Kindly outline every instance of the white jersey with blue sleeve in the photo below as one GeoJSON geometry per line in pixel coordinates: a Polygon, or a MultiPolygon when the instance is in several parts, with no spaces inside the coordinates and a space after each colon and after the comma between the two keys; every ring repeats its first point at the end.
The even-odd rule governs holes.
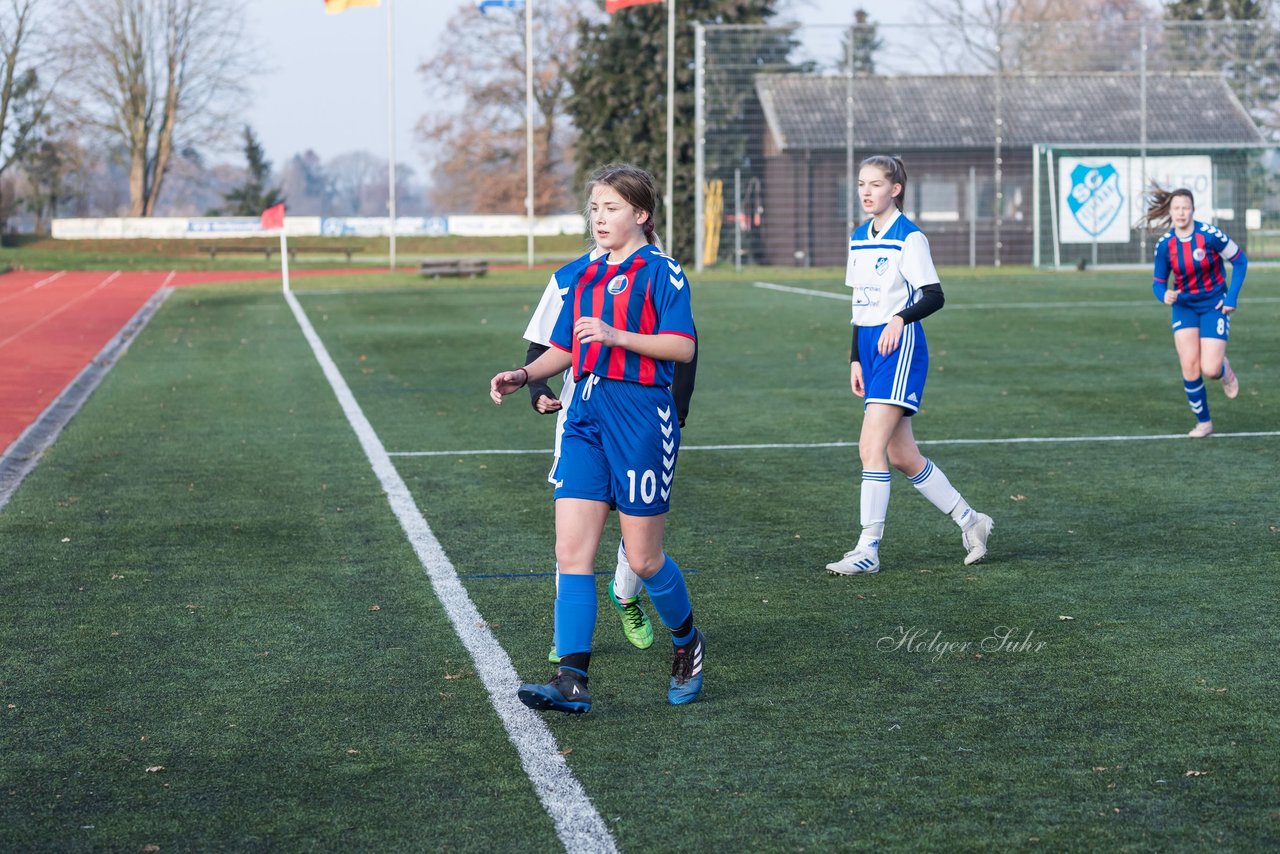
{"type": "MultiPolygon", "coordinates": [[[[605,250],[595,247],[592,250],[558,269],[551,277],[530,319],[523,336],[526,340],[544,347],[550,347],[550,338],[562,309],[565,299],[585,268],[592,262],[605,254],[605,250]]],[[[561,452],[563,432],[570,406],[574,398],[575,382],[572,369],[565,371],[560,396],[563,406],[557,413],[554,441],[554,457],[547,481],[556,484],[555,471],[561,452]]]]}
{"type": "Polygon", "coordinates": [[[928,241],[922,231],[898,210],[883,230],[873,235],[870,220],[859,226],[850,237],[850,250],[845,284],[853,290],[852,323],[860,327],[883,326],[896,314],[916,301],[920,287],[941,282],[932,261],[928,241]]]}
{"type": "Polygon", "coordinates": [[[605,250],[595,247],[592,250],[558,269],[551,277],[530,319],[523,336],[525,340],[549,348],[551,335],[561,311],[565,298],[588,264],[605,254],[605,250]]]}

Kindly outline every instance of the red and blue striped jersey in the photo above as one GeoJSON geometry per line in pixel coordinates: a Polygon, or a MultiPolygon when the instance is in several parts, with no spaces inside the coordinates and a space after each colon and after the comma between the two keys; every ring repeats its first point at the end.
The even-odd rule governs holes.
{"type": "Polygon", "coordinates": [[[1223,260],[1236,262],[1241,253],[1236,243],[1214,225],[1192,220],[1193,230],[1189,238],[1179,238],[1174,230],[1170,229],[1157,244],[1155,253],[1153,289],[1158,291],[1173,287],[1193,300],[1215,298],[1228,288],[1223,260]]]}
{"type": "Polygon", "coordinates": [[[576,380],[588,372],[604,378],[635,382],[643,385],[665,387],[671,385],[674,374],[674,361],[658,360],[623,349],[604,346],[597,342],[586,344],[580,343],[572,332],[576,322],[581,316],[597,317],[614,328],[640,334],[674,334],[696,340],[688,282],[679,263],[647,244],[619,264],[609,264],[607,255],[587,264],[567,295],[551,338],[551,346],[573,354],[572,367],[576,380]]]}

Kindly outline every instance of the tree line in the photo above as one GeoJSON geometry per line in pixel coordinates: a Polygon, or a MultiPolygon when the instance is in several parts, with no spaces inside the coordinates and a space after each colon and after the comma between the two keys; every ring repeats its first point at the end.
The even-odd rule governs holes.
{"type": "MultiPolygon", "coordinates": [[[[255,71],[251,40],[244,30],[249,0],[0,0],[0,223],[18,211],[41,221],[50,215],[253,213],[282,198],[299,214],[381,215],[387,195],[386,161],[364,151],[323,160],[310,151],[293,156],[275,174],[251,128],[239,120],[249,96],[245,83],[255,71]],[[211,151],[242,150],[245,165],[209,164],[211,151]]],[[[545,214],[577,209],[582,178],[605,159],[625,159],[649,169],[662,185],[666,177],[666,7],[657,3],[606,16],[602,0],[586,3],[557,0],[534,5],[534,209],[545,214]]],[[[437,51],[419,66],[420,85],[458,96],[420,120],[415,133],[430,166],[425,187],[407,165],[396,177],[399,212],[523,213],[525,208],[525,16],[497,11],[480,16],[471,0],[459,1],[437,51]]],[[[935,53],[966,73],[1014,69],[1070,70],[1078,55],[1036,24],[1071,21],[1094,28],[1093,42],[1104,46],[1118,24],[1144,20],[1266,23],[1266,30],[1241,30],[1209,49],[1188,29],[1186,52],[1228,76],[1263,125],[1275,114],[1277,44],[1272,3],[1260,0],[941,0],[903,0],[915,4],[919,19],[937,23],[935,53]]],[[[675,81],[675,209],[691,212],[694,195],[694,24],[772,24],[802,0],[681,0],[677,7],[675,81]]],[[[856,74],[876,74],[881,41],[876,23],[854,3],[839,63],[856,74]]],[[[785,27],[754,30],[741,50],[759,67],[808,71],[810,64],[793,58],[796,43],[785,27]]],[[[677,221],[676,255],[692,251],[692,223],[677,221]]],[[[730,110],[751,110],[747,86],[736,87],[730,110]]]]}
{"type": "MultiPolygon", "coordinates": [[[[387,160],[365,152],[352,152],[323,160],[311,150],[292,157],[275,173],[254,133],[241,119],[250,94],[246,82],[260,72],[248,32],[248,0],[0,0],[0,229],[17,216],[28,217],[39,231],[52,216],[252,215],[287,197],[292,212],[302,215],[386,215],[387,160]],[[238,148],[244,155],[243,166],[209,162],[211,154],[238,148]]],[[[425,214],[425,190],[410,167],[402,166],[396,177],[400,214],[425,214]]]]}
{"type": "MultiPolygon", "coordinates": [[[[1255,0],[908,0],[914,20],[930,23],[931,55],[949,71],[967,73],[1082,70],[1133,70],[1138,42],[1125,42],[1136,24],[1162,22],[1165,53],[1174,69],[1221,70],[1261,125],[1271,127],[1280,95],[1280,46],[1271,2],[1255,0]],[[1214,37],[1213,23],[1240,24],[1214,37]]],[[[666,166],[666,7],[660,4],[633,7],[613,15],[602,14],[603,3],[540,2],[534,6],[534,115],[535,207],[542,212],[574,209],[582,203],[577,190],[588,173],[606,159],[626,159],[648,169],[663,185],[666,166]]],[[[423,117],[417,131],[430,160],[429,203],[443,210],[523,213],[525,192],[524,15],[516,14],[477,15],[473,3],[458,3],[438,51],[419,67],[426,85],[460,94],[462,106],[423,117]]],[[[802,0],[682,0],[677,7],[676,40],[674,206],[678,212],[694,210],[694,24],[776,24],[802,0]]],[[[797,58],[796,43],[783,26],[746,31],[735,44],[733,81],[707,96],[722,114],[752,110],[750,79],[756,69],[806,71],[813,66],[797,58]]],[[[878,26],[855,1],[834,67],[859,75],[876,73],[883,43],[878,26]]],[[[691,257],[694,242],[692,216],[676,217],[676,257],[691,257]]],[[[738,159],[753,154],[743,139],[738,159]]]]}

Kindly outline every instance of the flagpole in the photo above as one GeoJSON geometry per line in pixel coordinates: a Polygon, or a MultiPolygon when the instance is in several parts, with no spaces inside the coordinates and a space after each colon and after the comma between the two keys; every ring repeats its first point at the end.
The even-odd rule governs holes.
{"type": "Polygon", "coordinates": [[[388,192],[389,228],[389,270],[394,271],[396,267],[396,180],[397,164],[396,159],[395,76],[394,21],[394,0],[387,0],[387,46],[388,68],[388,114],[389,188],[388,192]]]}
{"type": "Polygon", "coordinates": [[[282,288],[283,292],[288,293],[290,289],[287,243],[285,229],[284,225],[282,224],[279,231],[281,260],[282,266],[282,288]]]}
{"type": "Polygon", "coordinates": [[[526,42],[526,169],[527,188],[526,209],[528,233],[527,238],[527,267],[532,270],[534,264],[534,155],[533,132],[533,41],[532,32],[533,15],[532,11],[534,0],[526,0],[525,6],[526,42]]]}
{"type": "Polygon", "coordinates": [[[675,21],[676,17],[675,10],[677,0],[667,0],[668,19],[667,24],[667,97],[666,134],[667,139],[665,200],[666,228],[666,243],[665,250],[668,254],[674,251],[673,232],[674,211],[673,206],[674,166],[674,117],[675,21]]]}

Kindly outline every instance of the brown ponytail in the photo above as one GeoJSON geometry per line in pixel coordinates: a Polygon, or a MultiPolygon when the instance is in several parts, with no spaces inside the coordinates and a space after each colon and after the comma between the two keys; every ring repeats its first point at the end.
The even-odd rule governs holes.
{"type": "Polygon", "coordinates": [[[898,156],[882,155],[873,155],[863,160],[860,165],[860,169],[870,166],[874,167],[882,171],[891,184],[901,184],[901,191],[893,200],[898,210],[903,212],[907,183],[907,173],[903,161],[898,156]]]}
{"type": "Polygon", "coordinates": [[[1194,211],[1195,205],[1194,196],[1190,190],[1185,188],[1166,190],[1153,183],[1147,198],[1147,213],[1139,222],[1139,226],[1155,231],[1166,231],[1171,225],[1170,209],[1172,200],[1179,196],[1187,197],[1194,211]]]}
{"type": "Polygon", "coordinates": [[[591,193],[597,184],[603,184],[613,189],[630,205],[636,210],[645,212],[649,215],[641,227],[648,244],[656,244],[654,214],[658,197],[655,179],[646,171],[630,164],[610,164],[596,171],[589,180],[586,188],[587,204],[586,208],[589,213],[591,193]]]}

